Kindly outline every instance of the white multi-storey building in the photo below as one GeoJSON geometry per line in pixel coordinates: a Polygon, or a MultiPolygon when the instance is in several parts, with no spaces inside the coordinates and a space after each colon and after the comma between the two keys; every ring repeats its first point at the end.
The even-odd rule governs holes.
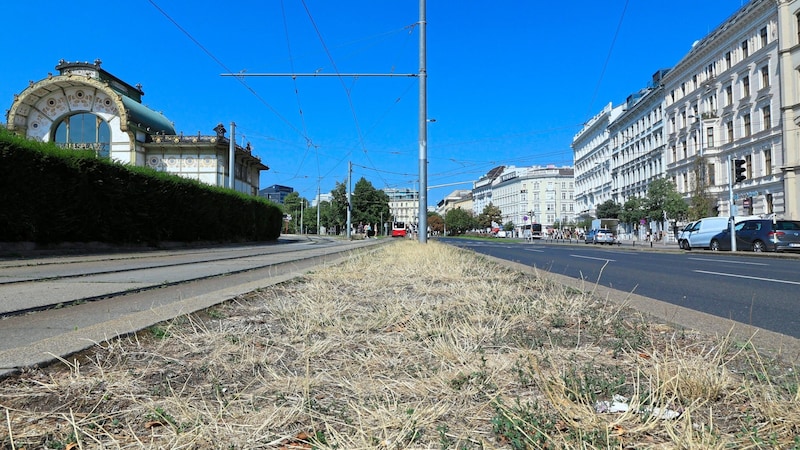
{"type": "Polygon", "coordinates": [[[389,206],[392,217],[392,221],[397,222],[402,222],[408,225],[412,224],[416,225],[418,223],[419,207],[419,196],[417,190],[407,189],[387,188],[383,190],[389,198],[389,206]]]}
{"type": "Polygon", "coordinates": [[[505,166],[497,166],[473,183],[472,196],[473,200],[472,211],[476,217],[483,212],[486,206],[493,203],[493,192],[492,188],[493,182],[505,169],[505,166]]]}
{"type": "Polygon", "coordinates": [[[800,127],[800,0],[778,0],[778,55],[779,59],[776,72],[781,80],[781,109],[779,124],[782,128],[783,142],[783,165],[775,165],[783,172],[784,182],[784,216],[788,219],[800,220],[800,135],[798,131],[800,127]]]}
{"type": "Polygon", "coordinates": [[[611,167],[611,149],[609,141],[609,125],[615,121],[623,111],[623,105],[615,107],[610,103],[604,107],[602,111],[586,122],[580,132],[573,138],[572,147],[574,155],[575,193],[576,210],[579,214],[596,216],[596,206],[612,198],[611,167]]]}
{"type": "Polygon", "coordinates": [[[718,213],[725,216],[731,215],[728,184],[732,159],[745,160],[746,180],[733,185],[733,198],[738,207],[736,215],[785,213],[784,180],[780,168],[784,166],[781,123],[777,119],[781,110],[778,44],[778,13],[775,0],[752,0],[704,38],[694,44],[690,52],[663,77],[665,126],[667,135],[666,175],[674,181],[678,191],[688,199],[699,186],[706,185],[709,194],[715,199],[718,213]]]}
{"type": "Polygon", "coordinates": [[[659,70],[654,76],[650,86],[628,97],[624,111],[609,126],[611,157],[611,200],[620,205],[624,205],[628,200],[635,197],[642,198],[646,197],[649,184],[655,179],[664,176],[664,167],[663,156],[665,145],[663,126],[663,89],[660,84],[662,76],[667,70],[659,70]]]}
{"type": "Polygon", "coordinates": [[[521,234],[522,227],[531,223],[540,223],[546,226],[550,226],[556,223],[566,224],[574,221],[576,215],[574,197],[574,171],[572,167],[539,166],[519,168],[511,166],[504,168],[503,172],[492,181],[491,185],[493,205],[499,208],[502,214],[502,225],[509,222],[513,223],[517,232],[521,234]]]}

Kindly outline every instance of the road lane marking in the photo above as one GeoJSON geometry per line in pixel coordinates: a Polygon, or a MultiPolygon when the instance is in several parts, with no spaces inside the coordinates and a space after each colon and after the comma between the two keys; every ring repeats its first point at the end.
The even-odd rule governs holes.
{"type": "Polygon", "coordinates": [[[723,273],[706,271],[698,270],[694,270],[694,272],[707,274],[714,275],[730,277],[739,278],[744,278],[754,280],[764,281],[771,282],[787,284],[800,285],[800,282],[791,281],[758,277],[744,275],[740,275],[723,273]]]}
{"type": "Polygon", "coordinates": [[[594,260],[610,262],[616,262],[616,260],[604,258],[599,258],[573,254],[569,256],[579,258],[590,259],[594,260]]]}
{"type": "Polygon", "coordinates": [[[731,264],[752,265],[763,266],[767,266],[770,264],[762,263],[735,261],[717,259],[695,258],[691,258],[691,257],[687,259],[706,262],[718,262],[731,264]]]}
{"type": "Polygon", "coordinates": [[[544,250],[532,249],[524,249],[527,251],[532,252],[537,252],[542,253],[546,252],[544,250]]]}

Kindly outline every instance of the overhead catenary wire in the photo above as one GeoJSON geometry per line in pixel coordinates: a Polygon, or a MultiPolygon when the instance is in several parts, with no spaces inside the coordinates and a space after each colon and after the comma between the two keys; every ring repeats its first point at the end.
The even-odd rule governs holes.
{"type": "MultiPolygon", "coordinates": [[[[151,5],[155,8],[174,25],[215,62],[224,69],[228,73],[233,72],[223,62],[212,53],[165,11],[153,0],[148,0],[151,5]]],[[[238,81],[253,95],[280,119],[296,132],[306,138],[300,130],[296,128],[293,124],[284,117],[270,104],[245,82],[243,78],[239,77],[238,81]]]]}

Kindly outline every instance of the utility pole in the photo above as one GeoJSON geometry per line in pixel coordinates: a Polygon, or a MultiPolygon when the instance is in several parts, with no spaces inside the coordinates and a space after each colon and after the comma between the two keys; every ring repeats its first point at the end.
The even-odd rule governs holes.
{"type": "Polygon", "coordinates": [[[728,181],[729,197],[729,229],[731,244],[731,251],[736,253],[737,249],[735,231],[735,212],[734,210],[735,206],[733,196],[733,174],[731,162],[733,156],[729,156],[727,160],[728,181]]]}
{"type": "Polygon", "coordinates": [[[317,201],[317,235],[320,235],[320,216],[321,200],[320,187],[319,180],[318,180],[317,201]]]}
{"type": "Polygon", "coordinates": [[[418,230],[420,243],[427,243],[427,186],[427,89],[426,56],[426,0],[420,0],[419,7],[420,24],[419,45],[419,185],[419,223],[418,230]]]}
{"type": "Polygon", "coordinates": [[[235,151],[235,123],[232,121],[230,125],[231,127],[231,132],[229,142],[229,188],[233,190],[235,187],[234,179],[235,151]]]}
{"type": "Polygon", "coordinates": [[[352,160],[348,164],[347,190],[346,197],[346,216],[347,220],[346,229],[346,236],[349,241],[352,237],[351,236],[351,187],[352,165],[352,160]]]}

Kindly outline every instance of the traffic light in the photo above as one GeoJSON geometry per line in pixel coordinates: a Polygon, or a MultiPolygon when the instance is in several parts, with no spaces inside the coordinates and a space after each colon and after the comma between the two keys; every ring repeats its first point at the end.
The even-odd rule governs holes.
{"type": "Polygon", "coordinates": [[[745,166],[747,160],[737,159],[734,160],[735,166],[735,183],[743,182],[746,178],[745,172],[747,170],[745,166]]]}

